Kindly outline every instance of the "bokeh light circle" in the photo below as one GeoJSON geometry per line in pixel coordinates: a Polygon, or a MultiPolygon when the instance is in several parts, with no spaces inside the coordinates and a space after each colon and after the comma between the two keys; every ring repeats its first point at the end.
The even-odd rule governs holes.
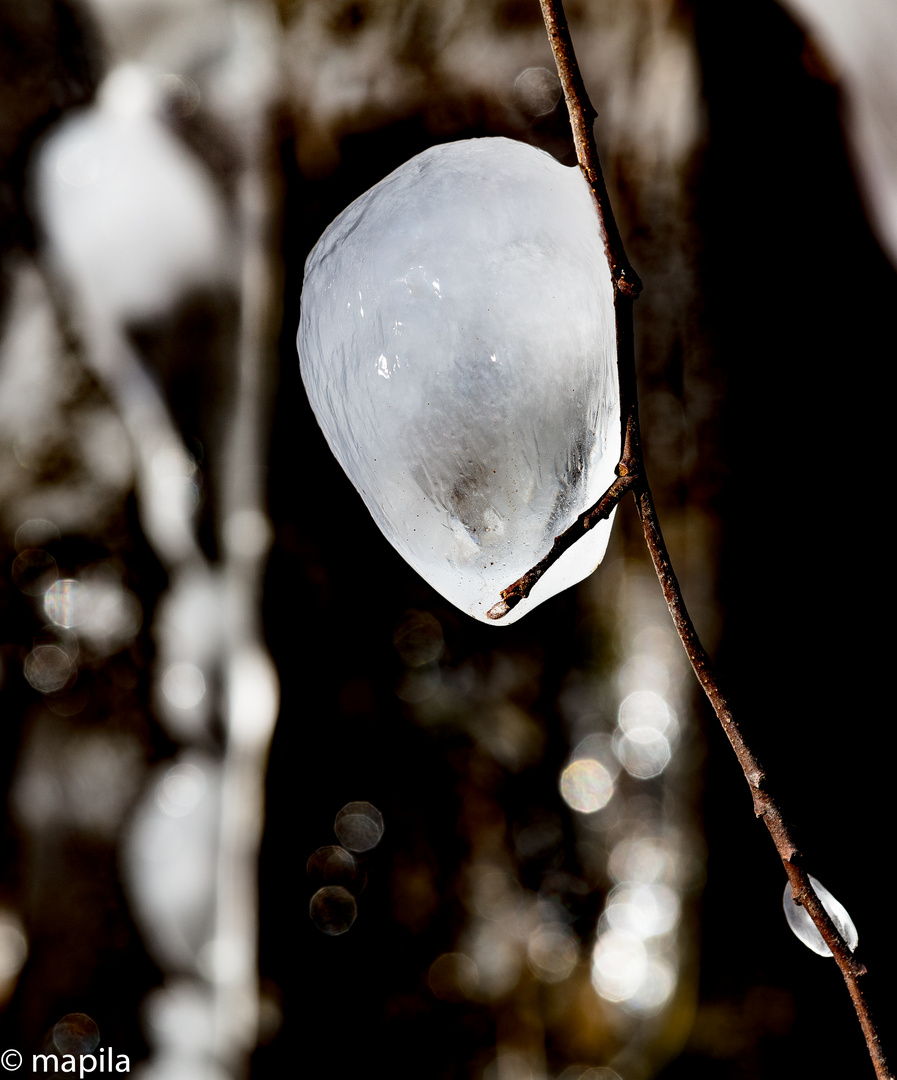
{"type": "Polygon", "coordinates": [[[23,667],[25,678],[32,687],[42,693],[53,693],[65,687],[74,673],[75,665],[72,659],[64,649],[56,645],[38,645],[26,657],[23,667]]]}
{"type": "Polygon", "coordinates": [[[309,909],[310,918],[321,931],[332,936],[343,934],[351,927],[357,916],[357,908],[355,899],[349,891],[341,886],[325,886],[317,891],[311,899],[309,909]]]}
{"type": "Polygon", "coordinates": [[[44,596],[44,610],[47,617],[53,624],[66,628],[72,628],[78,622],[78,592],[80,588],[79,582],[73,579],[58,579],[47,590],[44,596]]]}
{"type": "Polygon", "coordinates": [[[560,783],[561,795],[568,806],[581,813],[593,813],[605,807],[613,795],[614,785],[610,774],[603,764],[593,759],[584,758],[572,762],[561,772],[560,783]]]}
{"type": "Polygon", "coordinates": [[[312,885],[317,888],[329,885],[340,885],[356,896],[362,891],[366,882],[366,876],[364,870],[350,852],[344,848],[336,845],[329,845],[317,849],[308,859],[306,870],[312,885]]]}
{"type": "Polygon", "coordinates": [[[334,824],[334,830],[343,847],[354,852],[364,852],[370,850],[378,844],[383,834],[384,826],[382,814],[370,802],[358,801],[346,804],[337,814],[334,824]]]}
{"type": "Polygon", "coordinates": [[[527,958],[530,969],[540,981],[551,984],[562,982],[571,974],[577,963],[579,952],[576,937],[568,927],[559,923],[544,923],[531,934],[527,943],[527,958]]]}
{"type": "Polygon", "coordinates": [[[428,984],[433,995],[442,1001],[457,1002],[468,999],[476,991],[479,981],[479,973],[476,965],[471,958],[461,952],[443,953],[431,964],[428,974],[428,984]]]}
{"type": "Polygon", "coordinates": [[[89,1054],[96,1048],[100,1040],[100,1034],[98,1026],[90,1016],[82,1013],[72,1013],[66,1015],[56,1023],[53,1029],[53,1041],[61,1053],[74,1055],[89,1054]]]}

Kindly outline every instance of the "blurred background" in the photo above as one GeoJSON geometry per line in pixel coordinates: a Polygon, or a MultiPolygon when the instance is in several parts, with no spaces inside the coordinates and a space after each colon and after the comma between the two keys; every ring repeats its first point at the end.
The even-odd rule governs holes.
{"type": "MultiPolygon", "coordinates": [[[[394,554],[328,451],[303,394],[295,348],[304,260],[325,226],[355,197],[428,145],[462,138],[508,135],[575,161],[536,0],[0,0],[0,626],[0,764],[6,797],[0,861],[0,1049],[64,1053],[110,1046],[146,1078],[278,1077],[288,1068],[490,1080],[765,1080],[798,1073],[872,1075],[840,973],[793,938],[782,914],[783,871],[720,729],[686,670],[629,504],[620,507],[606,561],[592,578],[508,628],[479,626],[452,608],[394,554]]],[[[646,287],[635,309],[641,409],[649,473],[685,598],[806,854],[808,867],[852,913],[884,1037],[894,1008],[891,885],[893,710],[883,676],[891,667],[887,420],[897,251],[897,13],[886,0],[721,4],[699,0],[581,0],[567,6],[575,45],[599,118],[595,132],[627,250],[646,287]]]]}

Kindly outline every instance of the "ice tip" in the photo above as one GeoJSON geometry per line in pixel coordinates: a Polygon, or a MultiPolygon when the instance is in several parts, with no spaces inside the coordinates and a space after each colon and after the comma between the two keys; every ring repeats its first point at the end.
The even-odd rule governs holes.
{"type": "Polygon", "coordinates": [[[503,599],[490,608],[486,613],[486,617],[493,621],[498,621],[507,615],[513,606],[503,599]]]}

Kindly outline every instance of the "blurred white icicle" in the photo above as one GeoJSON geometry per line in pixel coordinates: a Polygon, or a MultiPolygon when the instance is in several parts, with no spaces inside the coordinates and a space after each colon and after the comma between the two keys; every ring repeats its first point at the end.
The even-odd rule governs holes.
{"type": "Polygon", "coordinates": [[[69,279],[76,280],[90,303],[113,319],[146,318],[168,312],[189,287],[228,282],[231,240],[222,199],[205,167],[159,119],[158,82],[150,71],[130,62],[115,67],[100,86],[95,105],[75,112],[60,123],[44,145],[35,177],[43,224],[51,240],[54,260],[69,279]]]}
{"type": "MultiPolygon", "coordinates": [[[[786,883],[783,899],[784,913],[791,929],[798,939],[814,952],[821,956],[832,957],[831,951],[803,906],[796,904],[792,897],[792,889],[790,883],[786,883]]],[[[849,914],[841,903],[814,877],[809,876],[809,880],[817,896],[851,951],[855,951],[858,941],[858,935],[854,924],[849,914]]]]}
{"type": "MultiPolygon", "coordinates": [[[[264,491],[275,287],[268,253],[273,200],[268,180],[269,120],[278,70],[276,22],[268,4],[226,0],[197,0],[189,14],[210,32],[186,40],[163,21],[151,35],[130,36],[123,23],[140,24],[140,0],[126,9],[97,9],[114,42],[138,44],[154,66],[120,62],[103,83],[95,104],[64,119],[44,144],[34,174],[35,199],[46,243],[46,263],[73,316],[85,361],[108,394],[133,444],[140,525],[171,581],[155,622],[157,710],[169,733],[184,746],[138,806],[121,858],[134,910],[150,951],[167,974],[163,988],[148,1002],[149,1077],[183,1080],[231,1080],[245,1075],[258,1035],[257,866],[264,816],[264,779],[267,754],[279,705],[279,679],[264,644],[261,621],[263,573],[271,538],[264,491]],[[222,444],[212,448],[215,525],[221,562],[211,566],[195,535],[199,472],[159,390],[126,333],[128,321],[165,317],[191,288],[236,288],[241,310],[230,397],[223,403],[222,444]],[[177,65],[193,63],[198,94],[206,94],[213,114],[234,106],[219,126],[240,166],[230,213],[207,168],[162,120],[159,71],[172,70],[164,53],[177,45],[177,65]],[[223,754],[211,751],[213,718],[217,717],[226,736],[223,754]],[[191,1023],[176,1020],[183,1005],[191,1023]]],[[[173,25],[180,15],[176,4],[169,13],[173,25]]]]}
{"type": "Polygon", "coordinates": [[[892,0],[855,0],[848,4],[835,0],[785,0],[783,6],[790,10],[814,37],[834,69],[844,96],[846,134],[853,156],[856,175],[878,238],[893,263],[897,267],[897,71],[893,59],[897,43],[897,7],[892,0]]]}
{"type": "Polygon", "coordinates": [[[34,176],[35,196],[53,273],[68,293],[87,362],[108,392],[130,436],[137,461],[137,488],[143,527],[161,562],[170,569],[184,561],[201,559],[190,520],[195,501],[191,477],[197,466],[184,446],[154,379],[147,373],[125,333],[124,320],[152,318],[167,313],[188,288],[223,283],[221,266],[231,265],[227,256],[234,242],[220,198],[207,172],[158,118],[157,85],[151,72],[128,62],[112,69],[97,93],[97,103],[64,119],[46,140],[39,155],[34,176]]]}
{"type": "Polygon", "coordinates": [[[188,752],[158,768],[154,783],[148,787],[134,817],[124,855],[125,872],[133,897],[134,913],[139,923],[149,931],[145,936],[148,951],[163,969],[191,971],[209,936],[208,884],[214,877],[221,790],[221,766],[206,755],[188,752]]]}

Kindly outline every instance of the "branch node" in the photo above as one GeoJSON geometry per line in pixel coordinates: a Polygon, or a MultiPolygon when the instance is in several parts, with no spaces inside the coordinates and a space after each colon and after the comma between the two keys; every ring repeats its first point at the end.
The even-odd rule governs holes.
{"type": "Polygon", "coordinates": [[[765,779],[765,773],[761,768],[749,769],[745,776],[748,782],[751,787],[759,792],[763,790],[763,783],[765,779]]]}
{"type": "Polygon", "coordinates": [[[618,291],[631,300],[637,299],[642,291],[642,282],[634,270],[630,267],[619,267],[616,274],[615,284],[618,291]]]}

